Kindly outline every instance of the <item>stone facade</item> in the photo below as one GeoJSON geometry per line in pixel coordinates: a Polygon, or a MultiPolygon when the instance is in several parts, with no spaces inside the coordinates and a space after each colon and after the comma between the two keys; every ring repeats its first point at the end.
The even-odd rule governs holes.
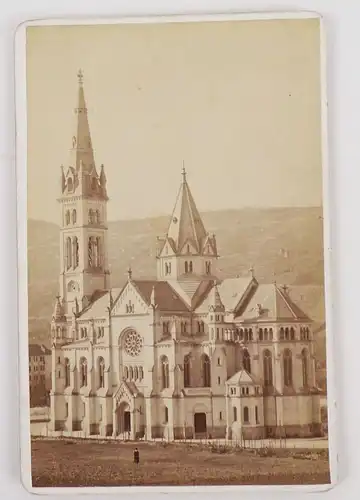
{"type": "Polygon", "coordinates": [[[76,134],[73,138],[70,166],[66,172],[62,168],[60,201],[62,226],[60,231],[61,261],[59,295],[56,299],[51,327],[52,347],[51,429],[54,434],[60,431],[73,436],[92,435],[150,439],[159,438],[174,439],[204,437],[240,439],[273,436],[312,436],[320,433],[319,391],[315,386],[315,367],[312,322],[291,298],[291,289],[274,284],[259,284],[252,269],[246,277],[221,280],[217,278],[216,265],[218,257],[216,237],[206,231],[190,190],[185,170],[166,236],[158,239],[157,280],[140,280],[129,270],[127,283],[120,289],[111,288],[107,254],[107,196],[105,170],[102,165],[99,174],[95,166],[82,79],[79,74],[79,103],[76,109],[76,134]]]}

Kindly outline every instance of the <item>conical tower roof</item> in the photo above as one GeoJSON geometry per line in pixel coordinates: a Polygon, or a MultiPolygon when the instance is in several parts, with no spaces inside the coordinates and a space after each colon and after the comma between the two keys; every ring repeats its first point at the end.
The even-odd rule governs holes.
{"type": "Polygon", "coordinates": [[[211,289],[208,296],[209,311],[216,312],[221,312],[225,311],[225,308],[223,304],[218,290],[217,284],[218,283],[214,282],[214,286],[211,289]]]}
{"type": "Polygon", "coordinates": [[[85,99],[82,70],[78,71],[78,91],[77,106],[74,110],[76,119],[75,124],[75,132],[72,138],[71,161],[71,167],[78,171],[82,161],[83,168],[85,172],[89,173],[94,169],[95,164],[88,118],[88,113],[85,99]]]}
{"type": "Polygon", "coordinates": [[[190,190],[186,177],[185,168],[182,173],[183,178],[172,215],[167,233],[167,237],[173,241],[176,252],[180,252],[186,243],[193,245],[197,252],[200,253],[206,238],[207,238],[207,233],[190,190]]]}

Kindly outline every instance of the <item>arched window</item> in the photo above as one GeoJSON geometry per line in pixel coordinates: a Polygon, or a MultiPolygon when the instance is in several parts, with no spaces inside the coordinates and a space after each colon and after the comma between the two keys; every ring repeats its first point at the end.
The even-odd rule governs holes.
{"type": "Polygon", "coordinates": [[[186,273],[190,272],[188,270],[188,263],[189,262],[185,261],[185,273],[186,273]]]}
{"type": "Polygon", "coordinates": [[[88,386],[87,385],[87,362],[86,358],[81,358],[80,361],[80,387],[88,386]]]}
{"type": "Polygon", "coordinates": [[[244,370],[245,370],[249,373],[251,373],[251,360],[250,355],[247,349],[244,349],[243,354],[243,366],[244,370]]]}
{"type": "Polygon", "coordinates": [[[308,377],[308,353],[307,349],[303,349],[301,353],[302,365],[302,373],[303,383],[303,387],[308,387],[308,382],[309,384],[308,377]]]}
{"type": "Polygon", "coordinates": [[[249,409],[246,405],[243,409],[243,419],[244,423],[249,423],[249,409]]]}
{"type": "Polygon", "coordinates": [[[74,269],[78,267],[79,263],[79,246],[78,239],[75,235],[72,242],[73,246],[73,257],[72,255],[73,265],[74,269]]]}
{"type": "Polygon", "coordinates": [[[211,368],[210,361],[209,357],[205,354],[203,354],[201,358],[202,375],[203,383],[203,387],[210,387],[211,385],[211,368]]]}
{"type": "Polygon", "coordinates": [[[263,330],[261,327],[259,330],[259,340],[262,341],[264,337],[263,336],[263,330]]]}
{"type": "Polygon", "coordinates": [[[70,363],[68,358],[65,358],[65,387],[69,387],[70,385],[70,363]]]}
{"type": "Polygon", "coordinates": [[[66,268],[69,269],[71,268],[72,264],[72,245],[71,238],[69,237],[67,237],[66,242],[66,268]]]}
{"type": "Polygon", "coordinates": [[[285,329],[285,340],[289,340],[289,329],[287,326],[285,329]]]}
{"type": "Polygon", "coordinates": [[[100,244],[101,246],[101,241],[100,237],[96,237],[95,244],[95,249],[94,247],[95,253],[95,266],[100,268],[101,266],[101,254],[100,249],[101,251],[100,244]]]}
{"type": "Polygon", "coordinates": [[[187,244],[187,253],[190,254],[190,246],[191,245],[187,244]]]}
{"type": "Polygon", "coordinates": [[[66,212],[65,219],[66,225],[69,225],[70,223],[70,212],[68,209],[66,212]]]}
{"type": "Polygon", "coordinates": [[[266,327],[264,330],[264,340],[267,341],[268,339],[268,330],[266,327]]]}
{"type": "Polygon", "coordinates": [[[283,355],[283,361],[284,381],[284,385],[288,387],[292,386],[292,354],[290,350],[289,349],[285,349],[283,355]]]}
{"type": "Polygon", "coordinates": [[[104,388],[105,384],[105,363],[103,358],[99,356],[98,361],[98,377],[99,375],[98,383],[98,387],[100,388],[104,388]]]}
{"type": "Polygon", "coordinates": [[[100,211],[98,210],[96,210],[96,223],[99,224],[100,224],[100,211]]]}
{"type": "Polygon", "coordinates": [[[168,359],[166,356],[162,356],[160,361],[161,367],[161,375],[162,389],[170,388],[169,387],[169,364],[168,359]]]}
{"type": "Polygon", "coordinates": [[[268,387],[273,385],[272,361],[272,357],[271,352],[267,349],[266,349],[263,354],[263,363],[264,381],[264,385],[268,387]]]}
{"type": "Polygon", "coordinates": [[[127,379],[129,378],[129,372],[128,367],[125,366],[123,370],[124,378],[127,379]]]}
{"type": "Polygon", "coordinates": [[[290,339],[293,340],[295,339],[295,331],[293,327],[291,327],[290,330],[290,339]]]}
{"type": "Polygon", "coordinates": [[[88,263],[89,267],[94,267],[94,255],[93,242],[93,238],[91,237],[89,237],[88,242],[88,263]]]}
{"type": "Polygon", "coordinates": [[[235,407],[233,407],[233,421],[236,422],[237,420],[237,408],[235,407]]]}
{"type": "Polygon", "coordinates": [[[252,328],[249,328],[249,340],[252,341],[253,341],[253,333],[252,328]]]}
{"type": "Polygon", "coordinates": [[[142,367],[139,367],[139,379],[140,381],[143,380],[144,376],[143,369],[142,367]]]}
{"type": "Polygon", "coordinates": [[[273,330],[271,327],[269,330],[269,340],[273,340],[273,330]]]}
{"type": "Polygon", "coordinates": [[[239,332],[239,340],[243,340],[244,336],[244,332],[242,328],[241,328],[239,332]]]}
{"type": "Polygon", "coordinates": [[[310,331],[308,327],[306,327],[306,339],[309,340],[310,340],[310,331]]]}
{"type": "Polygon", "coordinates": [[[245,328],[244,333],[245,337],[245,341],[248,341],[249,339],[248,334],[248,330],[249,329],[245,328]]]}
{"type": "Polygon", "coordinates": [[[71,177],[69,177],[67,181],[67,188],[69,192],[72,192],[73,190],[73,181],[71,177]]]}
{"type": "Polygon", "coordinates": [[[138,368],[136,365],[134,368],[134,380],[138,380],[138,368]]]}
{"type": "Polygon", "coordinates": [[[190,380],[191,374],[191,359],[190,355],[186,355],[184,358],[184,387],[186,388],[191,386],[191,378],[190,380]]]}
{"type": "Polygon", "coordinates": [[[77,213],[75,209],[73,209],[72,212],[72,224],[76,224],[77,218],[77,213]]]}
{"type": "Polygon", "coordinates": [[[285,336],[284,332],[284,328],[282,326],[280,329],[280,340],[284,340],[285,336]]]}
{"type": "Polygon", "coordinates": [[[193,271],[193,263],[191,260],[189,263],[189,272],[192,273],[193,271]]]}

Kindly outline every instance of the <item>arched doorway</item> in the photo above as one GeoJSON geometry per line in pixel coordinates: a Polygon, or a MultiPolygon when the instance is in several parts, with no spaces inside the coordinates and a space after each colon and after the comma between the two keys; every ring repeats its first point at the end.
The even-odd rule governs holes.
{"type": "Polygon", "coordinates": [[[118,434],[126,435],[130,435],[131,431],[131,412],[129,404],[125,402],[122,402],[117,410],[117,422],[118,434]]]}
{"type": "Polygon", "coordinates": [[[200,437],[207,433],[206,414],[207,413],[201,412],[197,412],[195,413],[194,414],[194,427],[195,437],[200,437]]]}

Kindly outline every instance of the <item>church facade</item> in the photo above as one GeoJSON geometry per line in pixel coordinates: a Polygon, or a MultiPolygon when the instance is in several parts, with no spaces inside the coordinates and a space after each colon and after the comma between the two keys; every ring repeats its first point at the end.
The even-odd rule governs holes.
{"type": "Polygon", "coordinates": [[[76,110],[76,132],[72,140],[70,167],[62,170],[59,203],[61,210],[59,295],[56,299],[51,324],[52,350],[51,433],[73,436],[109,436],[134,439],[143,438],[189,439],[198,437],[240,439],[285,436],[314,436],[320,433],[320,396],[315,384],[315,366],[312,321],[291,298],[291,289],[274,283],[260,284],[251,269],[248,276],[221,280],[217,276],[218,253],[215,235],[207,233],[192,195],[184,169],[179,190],[166,235],[158,240],[158,251],[156,259],[157,280],[138,279],[129,268],[127,283],[120,289],[112,288],[107,253],[107,182],[104,166],[98,171],[95,165],[82,78],[79,73],[78,106],[76,110]]]}

